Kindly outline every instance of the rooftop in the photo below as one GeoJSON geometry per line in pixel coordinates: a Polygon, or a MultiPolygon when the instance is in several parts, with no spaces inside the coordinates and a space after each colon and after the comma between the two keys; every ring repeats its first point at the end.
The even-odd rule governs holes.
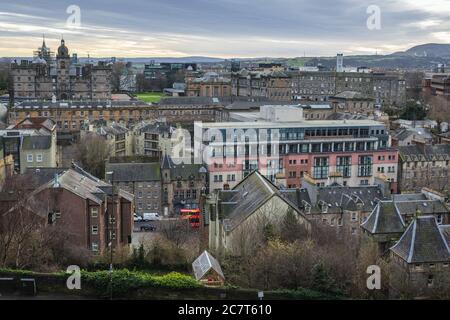
{"type": "Polygon", "coordinates": [[[401,238],[390,250],[408,263],[441,262],[450,262],[450,251],[447,240],[442,232],[448,229],[439,227],[434,216],[419,216],[410,224],[401,238]]]}
{"type": "Polygon", "coordinates": [[[141,182],[150,181],[161,181],[160,167],[159,163],[155,162],[151,163],[107,163],[105,170],[106,172],[113,171],[113,182],[134,182],[143,181],[141,182]]]}

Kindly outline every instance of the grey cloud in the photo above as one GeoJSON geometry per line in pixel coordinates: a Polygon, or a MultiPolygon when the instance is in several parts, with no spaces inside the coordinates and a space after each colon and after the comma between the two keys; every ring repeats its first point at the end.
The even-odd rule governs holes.
{"type": "MultiPolygon", "coordinates": [[[[191,54],[249,56],[262,55],[266,56],[277,55],[297,56],[306,51],[312,54],[332,54],[338,51],[353,51],[357,48],[370,48],[386,46],[404,47],[413,43],[437,41],[432,37],[431,32],[449,32],[448,25],[421,28],[415,23],[432,19],[448,19],[450,14],[445,12],[436,14],[410,7],[405,3],[402,7],[390,0],[371,1],[349,0],[213,0],[153,0],[149,1],[129,0],[110,0],[30,1],[18,0],[13,4],[6,3],[2,5],[0,12],[40,17],[35,19],[11,15],[0,15],[0,48],[2,39],[18,37],[39,37],[42,28],[14,28],[10,24],[25,25],[39,25],[48,29],[49,37],[59,38],[58,30],[64,29],[67,5],[75,4],[81,7],[83,28],[80,32],[67,31],[73,42],[94,42],[93,38],[108,39],[115,39],[120,43],[128,43],[129,47],[110,48],[116,50],[118,55],[126,55],[129,48],[139,52],[148,47],[150,56],[153,50],[191,54]],[[366,28],[366,7],[371,4],[380,5],[382,16],[382,30],[371,31],[366,28]]],[[[103,52],[107,50],[108,43],[104,41],[99,51],[103,52]]]]}

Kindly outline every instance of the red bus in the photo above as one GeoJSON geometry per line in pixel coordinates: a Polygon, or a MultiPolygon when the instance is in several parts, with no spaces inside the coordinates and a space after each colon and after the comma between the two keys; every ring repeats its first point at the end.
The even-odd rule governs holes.
{"type": "Polygon", "coordinates": [[[182,219],[188,219],[189,221],[190,226],[195,229],[200,227],[200,209],[196,208],[197,209],[180,209],[180,215],[182,219]]]}

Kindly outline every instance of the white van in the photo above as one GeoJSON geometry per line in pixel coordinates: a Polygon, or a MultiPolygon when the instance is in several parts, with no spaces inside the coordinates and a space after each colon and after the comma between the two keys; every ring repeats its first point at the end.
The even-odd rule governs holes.
{"type": "Polygon", "coordinates": [[[143,216],[143,221],[151,221],[160,220],[161,218],[158,213],[145,213],[144,211],[143,216]]]}

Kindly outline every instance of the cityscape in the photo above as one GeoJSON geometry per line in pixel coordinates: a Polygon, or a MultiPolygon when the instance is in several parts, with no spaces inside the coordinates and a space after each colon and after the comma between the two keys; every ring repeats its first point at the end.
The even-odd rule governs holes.
{"type": "MultiPolygon", "coordinates": [[[[219,1],[215,2],[134,1],[113,9],[103,8],[99,1],[73,3],[47,1],[37,8],[5,3],[0,16],[0,300],[223,300],[255,300],[253,308],[241,309],[239,314],[269,316],[276,307],[270,300],[450,300],[450,42],[448,22],[449,1],[439,1],[422,10],[420,2],[398,1],[398,8],[385,1],[371,5],[338,0],[336,12],[325,12],[316,4],[297,4],[312,12],[289,12],[290,1],[278,0],[264,8],[255,1],[219,1]],[[299,31],[288,30],[301,17],[299,31]],[[144,16],[151,2],[155,9],[144,16]],[[287,11],[283,17],[274,7],[287,11]]],[[[214,310],[183,303],[173,314],[213,317],[214,310]]]]}

